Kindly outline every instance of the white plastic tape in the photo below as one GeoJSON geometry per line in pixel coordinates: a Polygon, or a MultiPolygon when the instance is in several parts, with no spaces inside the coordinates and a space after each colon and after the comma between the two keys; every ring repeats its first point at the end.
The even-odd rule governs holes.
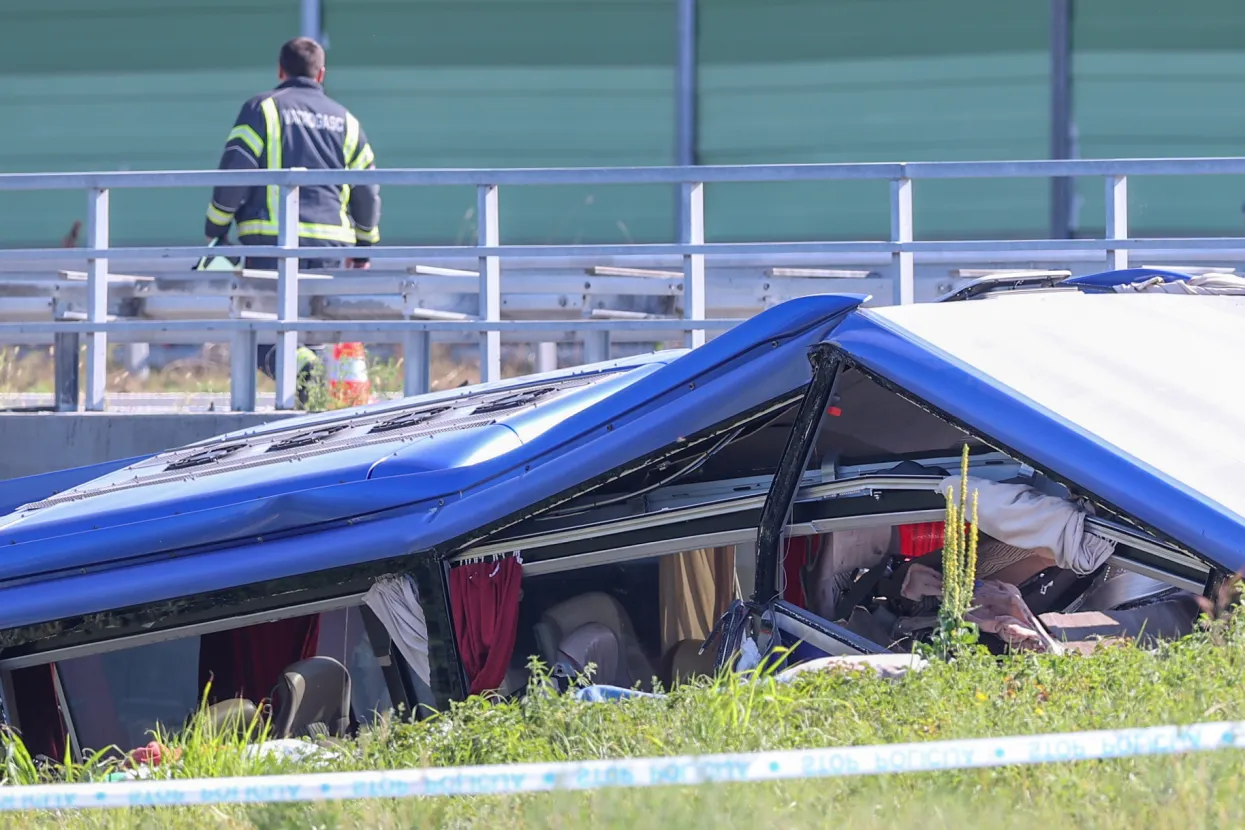
{"type": "Polygon", "coordinates": [[[555,790],[588,790],[609,787],[648,787],[730,781],[741,782],[918,772],[1189,753],[1245,746],[1245,722],[1222,722],[1180,726],[870,746],[697,756],[337,773],[315,773],[220,779],[146,780],[112,783],[0,787],[0,811],[152,806],[181,806],[230,803],[306,802],[331,800],[545,792],[555,790]]]}

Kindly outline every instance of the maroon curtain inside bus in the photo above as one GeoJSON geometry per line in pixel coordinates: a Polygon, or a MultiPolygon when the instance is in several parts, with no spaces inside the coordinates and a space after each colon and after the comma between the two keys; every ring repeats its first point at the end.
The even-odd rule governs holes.
{"type": "Polygon", "coordinates": [[[792,537],[787,540],[783,561],[783,569],[784,583],[781,598],[798,607],[807,609],[808,605],[805,587],[805,575],[813,562],[815,553],[819,550],[823,537],[819,535],[792,537]]]}
{"type": "Polygon", "coordinates": [[[522,566],[514,557],[508,557],[499,561],[458,565],[450,571],[450,596],[455,633],[461,658],[468,677],[470,695],[499,688],[504,680],[514,651],[517,633],[522,566]]]}
{"type": "Polygon", "coordinates": [[[67,736],[56,695],[51,663],[14,670],[11,675],[13,692],[15,699],[10,701],[20,725],[22,741],[31,755],[44,755],[57,761],[64,760],[67,736]]]}
{"type": "Polygon", "coordinates": [[[210,703],[241,697],[257,704],[270,695],[282,671],[292,663],[314,656],[317,652],[319,629],[319,614],[202,635],[200,648],[199,681],[201,690],[211,679],[210,703]]]}

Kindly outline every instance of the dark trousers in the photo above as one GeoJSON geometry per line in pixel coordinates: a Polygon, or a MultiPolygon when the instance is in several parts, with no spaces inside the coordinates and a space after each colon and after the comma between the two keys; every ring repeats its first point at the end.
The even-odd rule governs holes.
{"type": "MultiPolygon", "coordinates": [[[[299,259],[299,268],[308,270],[341,268],[342,264],[342,259],[299,259]]],[[[256,258],[248,257],[245,261],[244,268],[259,270],[277,270],[278,264],[278,258],[256,258]]]]}
{"type": "MultiPolygon", "coordinates": [[[[257,345],[257,367],[269,378],[275,380],[275,364],[276,356],[275,345],[271,344],[257,345]]],[[[304,367],[297,372],[296,391],[296,398],[300,409],[305,407],[309,398],[309,391],[313,376],[313,367],[309,365],[304,367]]]]}

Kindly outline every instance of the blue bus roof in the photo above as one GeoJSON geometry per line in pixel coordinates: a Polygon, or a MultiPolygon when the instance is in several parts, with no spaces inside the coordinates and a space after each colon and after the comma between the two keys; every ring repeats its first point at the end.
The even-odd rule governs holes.
{"type": "Polygon", "coordinates": [[[670,352],[416,398],[394,404],[300,418],[228,435],[140,461],[0,518],[0,630],[418,553],[472,534],[733,417],[797,392],[809,379],[807,352],[867,296],[819,295],[797,299],[770,309],[690,352],[670,352]]]}
{"type": "Polygon", "coordinates": [[[139,461],[0,520],[0,630],[427,552],[452,542],[458,548],[569,496],[735,416],[795,395],[809,380],[808,348],[823,341],[978,435],[1232,572],[1245,565],[1245,434],[1235,428],[1245,392],[1235,380],[1234,356],[1245,349],[1245,303],[1240,298],[1074,292],[1022,295],[987,303],[940,303],[865,309],[860,296],[818,295],[776,306],[691,352],[669,352],[355,410],[307,417],[244,431],[139,461]]]}

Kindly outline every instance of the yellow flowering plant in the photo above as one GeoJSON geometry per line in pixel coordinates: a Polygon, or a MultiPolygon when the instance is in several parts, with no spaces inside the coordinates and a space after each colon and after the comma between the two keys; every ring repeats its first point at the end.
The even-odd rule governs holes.
{"type": "Polygon", "coordinates": [[[978,492],[973,490],[970,513],[968,485],[969,451],[966,444],[962,452],[959,499],[949,486],[945,492],[946,506],[942,560],[943,594],[938,616],[939,623],[933,634],[932,643],[933,655],[947,660],[963,649],[975,646],[978,641],[978,628],[964,617],[972,607],[976,578],[978,539],[978,492]]]}

